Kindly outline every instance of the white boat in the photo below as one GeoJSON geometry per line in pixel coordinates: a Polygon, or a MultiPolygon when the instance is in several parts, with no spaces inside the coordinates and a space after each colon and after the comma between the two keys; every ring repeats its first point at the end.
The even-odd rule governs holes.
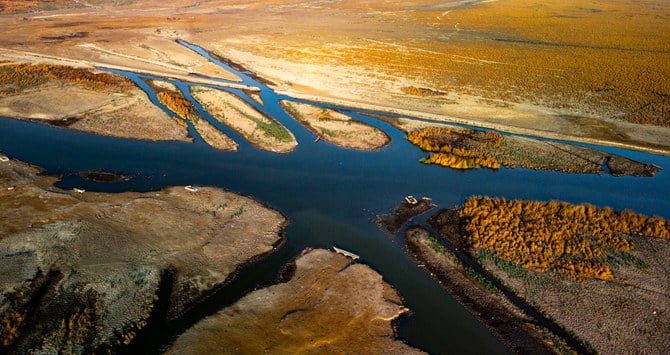
{"type": "Polygon", "coordinates": [[[0,162],[8,162],[10,159],[6,156],[2,155],[1,157],[0,155],[0,162]]]}
{"type": "Polygon", "coordinates": [[[337,247],[333,246],[334,251],[347,257],[349,257],[353,259],[354,260],[356,260],[360,258],[358,255],[348,251],[342,249],[337,247]]]}
{"type": "Polygon", "coordinates": [[[414,196],[410,195],[405,197],[406,202],[412,205],[414,205],[418,203],[418,202],[414,196]]]}
{"type": "Polygon", "coordinates": [[[198,188],[191,185],[187,185],[186,187],[185,185],[185,188],[187,191],[196,192],[199,190],[198,188]]]}
{"type": "Polygon", "coordinates": [[[73,187],[73,191],[79,193],[84,193],[85,191],[84,189],[74,188],[73,187]]]}

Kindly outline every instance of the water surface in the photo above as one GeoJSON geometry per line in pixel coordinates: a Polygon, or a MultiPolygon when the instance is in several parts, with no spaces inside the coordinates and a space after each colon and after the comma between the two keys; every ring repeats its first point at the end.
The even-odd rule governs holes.
{"type": "MultiPolygon", "coordinates": [[[[202,185],[217,186],[252,197],[288,216],[287,242],[277,253],[243,271],[235,282],[176,323],[153,325],[136,345],[143,350],[156,350],[172,337],[202,317],[212,313],[253,289],[273,282],[281,266],[307,247],[340,247],[359,254],[362,262],[372,267],[397,289],[413,313],[399,320],[399,336],[410,344],[433,353],[505,353],[505,349],[495,337],[422,270],[407,257],[402,248],[402,240],[385,235],[372,222],[375,215],[388,212],[406,195],[429,196],[441,207],[457,206],[468,196],[481,195],[504,197],[509,199],[560,200],[575,203],[588,202],[600,207],[606,206],[670,218],[670,179],[668,173],[670,158],[622,149],[595,147],[666,168],[653,178],[619,177],[545,172],[517,169],[459,171],[417,163],[425,154],[405,140],[404,134],[387,123],[365,116],[368,111],[301,100],[277,94],[264,84],[212,57],[201,48],[180,42],[239,76],[244,84],[258,88],[265,105],[259,105],[240,90],[225,87],[226,81],[222,80],[219,88],[237,95],[287,127],[298,139],[298,148],[290,154],[277,154],[259,150],[244,141],[241,136],[202,111],[202,116],[238,142],[239,152],[221,152],[206,145],[191,126],[189,131],[196,138],[194,144],[179,142],[152,142],[96,136],[13,119],[0,119],[0,150],[9,156],[44,168],[46,174],[58,174],[64,176],[57,186],[67,189],[76,187],[94,191],[150,191],[173,185],[202,185]],[[322,141],[315,144],[313,134],[289,117],[279,106],[279,100],[305,102],[336,109],[383,130],[391,137],[391,143],[377,152],[358,151],[341,148],[322,141]],[[107,171],[133,175],[132,180],[115,183],[100,183],[81,179],[75,174],[81,171],[107,171]]],[[[174,83],[191,99],[188,90],[192,83],[113,70],[108,70],[129,77],[145,90],[156,105],[164,109],[143,79],[165,80],[174,83]]]]}

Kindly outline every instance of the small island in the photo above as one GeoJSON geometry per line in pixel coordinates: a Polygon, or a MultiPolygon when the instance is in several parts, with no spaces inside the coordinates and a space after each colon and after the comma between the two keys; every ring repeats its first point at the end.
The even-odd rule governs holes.
{"type": "Polygon", "coordinates": [[[331,143],[345,148],[361,150],[376,150],[381,148],[390,142],[388,135],[382,131],[365,123],[359,122],[346,115],[331,109],[303,103],[282,101],[281,105],[292,117],[300,122],[317,136],[317,141],[321,139],[331,143]]]}
{"type": "Polygon", "coordinates": [[[401,315],[409,311],[396,291],[368,266],[352,262],[349,258],[324,249],[306,250],[292,263],[286,266],[281,283],[251,292],[234,304],[199,322],[179,337],[169,350],[167,354],[201,354],[219,352],[221,348],[233,353],[302,353],[306,352],[325,353],[346,353],[354,349],[358,352],[371,353],[418,354],[424,353],[412,348],[395,338],[392,322],[401,315]]]}
{"type": "Polygon", "coordinates": [[[595,149],[546,140],[510,135],[503,135],[498,132],[469,129],[437,124],[427,126],[404,120],[394,121],[398,127],[408,130],[407,137],[408,141],[431,154],[420,161],[426,164],[434,164],[460,170],[480,168],[498,169],[502,167],[509,168],[523,168],[570,173],[590,173],[601,174],[606,173],[616,176],[627,175],[645,177],[652,177],[661,169],[656,166],[639,162],[614,154],[610,154],[595,149]]]}
{"type": "Polygon", "coordinates": [[[407,230],[405,242],[408,253],[497,334],[512,349],[535,352],[546,347],[547,342],[553,344],[550,348],[572,348],[564,342],[575,342],[584,352],[652,352],[659,347],[668,348],[670,344],[665,336],[670,325],[666,316],[670,310],[667,273],[670,250],[670,222],[660,217],[649,217],[626,210],[619,212],[586,204],[574,205],[563,202],[512,201],[482,197],[471,197],[458,209],[444,209],[427,220],[430,229],[415,227],[407,230]],[[562,339],[544,328],[543,321],[568,337],[562,339]],[[504,291],[522,298],[521,304],[511,304],[504,291]],[[540,312],[539,320],[528,314],[527,309],[535,309],[540,312]],[[519,342],[528,332],[532,343],[519,342]],[[517,324],[512,332],[508,324],[517,324]]]}
{"type": "Polygon", "coordinates": [[[191,89],[192,96],[215,118],[238,132],[248,141],[261,149],[281,153],[288,153],[297,148],[297,142],[291,132],[274,119],[266,116],[238,97],[225,91],[201,86],[196,86],[191,89]]]}

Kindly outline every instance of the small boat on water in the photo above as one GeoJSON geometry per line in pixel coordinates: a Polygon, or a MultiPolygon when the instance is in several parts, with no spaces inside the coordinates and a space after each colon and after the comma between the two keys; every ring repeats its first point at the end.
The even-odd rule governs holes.
{"type": "Polygon", "coordinates": [[[83,193],[86,191],[83,189],[77,188],[73,188],[73,191],[79,193],[83,193]]]}
{"type": "Polygon", "coordinates": [[[418,203],[417,199],[414,196],[410,195],[405,197],[406,202],[412,205],[414,205],[418,203]]]}
{"type": "Polygon", "coordinates": [[[314,141],[314,143],[316,143],[322,138],[319,136],[317,136],[314,141]]]}
{"type": "Polygon", "coordinates": [[[333,246],[334,251],[345,256],[350,258],[354,260],[358,260],[360,258],[358,255],[348,251],[342,249],[337,247],[333,246]]]}
{"type": "Polygon", "coordinates": [[[185,189],[188,191],[193,192],[197,192],[199,189],[198,188],[191,185],[187,185],[186,187],[185,185],[185,189]]]}

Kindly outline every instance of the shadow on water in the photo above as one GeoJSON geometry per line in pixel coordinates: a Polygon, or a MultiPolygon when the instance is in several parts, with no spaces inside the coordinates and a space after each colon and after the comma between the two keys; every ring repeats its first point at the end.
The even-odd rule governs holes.
{"type": "Polygon", "coordinates": [[[587,202],[616,209],[630,208],[638,212],[670,218],[670,180],[667,170],[670,158],[618,149],[618,154],[666,167],[654,179],[540,172],[523,169],[477,170],[464,172],[419,164],[417,160],[425,154],[405,140],[404,134],[389,124],[369,116],[378,112],[296,99],[277,94],[264,84],[213,57],[200,47],[180,42],[240,77],[243,83],[258,88],[265,105],[259,105],[242,91],[221,85],[205,85],[228,91],[279,122],[294,134],[300,145],[293,153],[277,154],[259,150],[244,141],[240,135],[211,117],[190,95],[189,88],[198,84],[109,69],[104,69],[130,78],[147,93],[154,104],[168,112],[144,80],[161,80],[174,83],[196,106],[204,118],[235,139],[240,146],[237,153],[217,151],[203,142],[191,125],[190,132],[196,139],[195,143],[140,141],[98,136],[12,119],[0,119],[0,129],[3,133],[0,149],[9,156],[43,167],[46,174],[58,174],[64,176],[57,186],[66,189],[77,187],[92,191],[153,191],[168,186],[191,184],[217,186],[257,199],[287,216],[289,220],[285,244],[273,254],[241,269],[232,281],[175,321],[160,320],[148,325],[129,350],[144,353],[156,352],[197,321],[233,302],[252,290],[275,282],[280,268],[306,247],[341,247],[360,255],[363,262],[377,271],[398,290],[412,312],[398,321],[399,336],[408,343],[433,353],[506,353],[505,349],[498,340],[405,254],[401,241],[385,235],[371,222],[375,215],[388,212],[406,195],[429,196],[441,207],[455,206],[471,195],[499,196],[510,199],[559,200],[575,203],[587,202]],[[391,137],[391,143],[378,151],[357,151],[341,148],[323,141],[313,143],[314,135],[288,115],[279,104],[280,100],[303,102],[335,109],[382,130],[391,137]],[[109,171],[134,177],[126,181],[103,183],[82,179],[76,174],[82,171],[109,171]]]}

